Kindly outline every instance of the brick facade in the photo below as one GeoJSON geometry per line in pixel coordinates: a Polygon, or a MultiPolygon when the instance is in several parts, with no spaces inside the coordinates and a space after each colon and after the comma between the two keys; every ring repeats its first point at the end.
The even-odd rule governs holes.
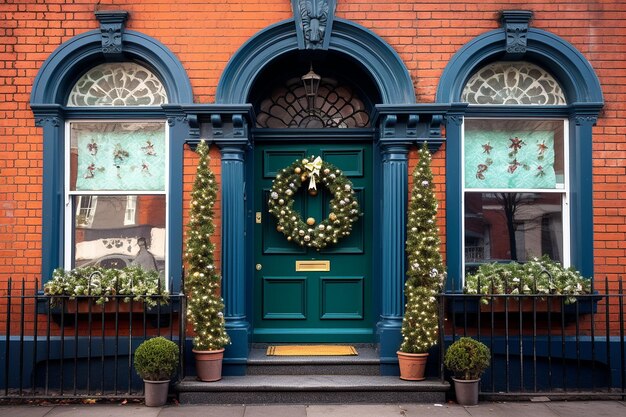
{"type": "MultiPolygon", "coordinates": [[[[432,103],[442,71],[454,53],[473,38],[499,26],[498,16],[501,10],[521,8],[533,11],[532,27],[549,31],[573,44],[591,63],[601,82],[605,104],[593,132],[595,273],[599,278],[608,275],[610,283],[616,283],[618,276],[626,274],[626,215],[623,194],[626,181],[626,31],[622,26],[626,15],[626,4],[619,1],[455,1],[443,2],[339,0],[335,16],[353,21],[373,31],[395,49],[410,72],[418,103],[432,103]]],[[[44,60],[63,42],[77,35],[100,27],[94,16],[94,2],[80,0],[6,1],[0,5],[0,165],[0,283],[11,277],[25,277],[30,286],[40,279],[42,218],[48,214],[42,211],[42,129],[36,126],[28,103],[34,79],[44,60]]],[[[219,79],[229,59],[243,43],[263,28],[292,16],[290,2],[286,0],[256,1],[204,1],[174,2],[167,0],[142,0],[130,3],[119,0],[108,0],[99,4],[100,9],[123,9],[130,13],[126,28],[144,33],[160,41],[180,59],[192,83],[195,103],[213,103],[219,79]]],[[[445,209],[445,148],[434,157],[434,167],[441,207],[445,209]]],[[[196,159],[191,151],[186,150],[184,161],[184,204],[187,208],[196,159]]],[[[211,165],[220,180],[219,152],[213,148],[211,165]]],[[[445,245],[445,218],[441,215],[442,240],[445,245]]],[[[411,152],[410,169],[415,165],[416,152],[411,152]]],[[[220,258],[218,227],[216,258],[220,258]]],[[[219,227],[219,200],[215,208],[219,227]]]]}

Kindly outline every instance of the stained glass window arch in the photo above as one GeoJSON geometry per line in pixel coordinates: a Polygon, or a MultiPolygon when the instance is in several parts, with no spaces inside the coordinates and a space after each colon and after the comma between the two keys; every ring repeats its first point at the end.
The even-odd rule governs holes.
{"type": "Polygon", "coordinates": [[[487,105],[567,105],[565,94],[559,83],[551,74],[540,67],[530,62],[518,61],[509,62],[499,61],[484,66],[473,75],[466,84],[462,93],[461,100],[470,104],[487,105]]]}
{"type": "Polygon", "coordinates": [[[85,73],[74,85],[69,95],[67,103],[68,107],[91,106],[157,106],[168,103],[166,91],[163,84],[155,74],[146,68],[136,63],[128,62],[121,63],[106,63],[95,66],[85,73]]]}
{"type": "Polygon", "coordinates": [[[300,78],[294,78],[289,80],[282,86],[275,89],[272,94],[261,102],[257,111],[257,127],[268,128],[358,128],[369,127],[369,114],[364,103],[351,88],[331,78],[322,78],[316,99],[314,109],[309,109],[306,93],[300,78]]]}

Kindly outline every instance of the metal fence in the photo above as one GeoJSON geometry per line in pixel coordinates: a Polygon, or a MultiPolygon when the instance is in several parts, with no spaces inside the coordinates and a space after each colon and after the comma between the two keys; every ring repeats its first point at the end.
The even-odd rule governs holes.
{"type": "Polygon", "coordinates": [[[481,379],[480,393],[486,397],[528,397],[537,396],[560,397],[611,397],[624,398],[626,386],[625,337],[625,300],[622,277],[618,282],[600,281],[604,290],[600,292],[592,288],[591,294],[573,297],[556,294],[534,295],[500,294],[475,295],[446,293],[440,295],[440,309],[441,355],[449,344],[460,337],[472,337],[486,344],[492,352],[491,365],[481,379]]]}
{"type": "Polygon", "coordinates": [[[143,341],[151,337],[162,336],[176,342],[180,348],[179,378],[183,377],[185,346],[185,297],[181,294],[170,294],[167,300],[158,294],[130,299],[125,295],[111,295],[105,304],[98,303],[99,295],[89,295],[73,297],[56,295],[52,297],[43,294],[36,283],[9,279],[4,288],[0,287],[0,369],[0,398],[91,398],[95,397],[116,398],[129,398],[143,396],[143,383],[134,370],[133,361],[134,350],[143,341]]]}
{"type": "MultiPolygon", "coordinates": [[[[477,295],[440,293],[440,359],[449,344],[463,336],[473,337],[487,344],[492,353],[492,364],[482,378],[481,393],[484,397],[518,397],[544,395],[551,397],[606,397],[625,398],[626,378],[625,314],[626,302],[621,278],[618,282],[603,281],[602,290],[578,296],[575,303],[562,295],[509,295],[499,294],[477,295]]],[[[143,301],[127,300],[125,295],[113,295],[106,304],[97,304],[98,296],[60,296],[50,297],[41,293],[36,282],[10,280],[0,287],[0,399],[23,398],[129,398],[143,396],[143,385],[133,368],[133,352],[142,341],[154,336],[163,336],[177,342],[180,348],[179,378],[184,377],[186,345],[185,297],[182,293],[170,295],[167,303],[158,295],[148,297],[154,301],[154,307],[148,307],[143,301]]],[[[439,368],[442,378],[447,377],[441,360],[439,368]]]]}

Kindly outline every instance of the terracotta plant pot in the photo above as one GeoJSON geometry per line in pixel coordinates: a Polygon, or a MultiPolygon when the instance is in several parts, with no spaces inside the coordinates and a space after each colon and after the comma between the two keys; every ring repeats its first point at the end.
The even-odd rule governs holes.
{"type": "Polygon", "coordinates": [[[197,376],[199,380],[206,382],[213,382],[221,379],[222,365],[224,349],[212,351],[202,351],[192,350],[195,355],[197,376]]]}
{"type": "Polygon", "coordinates": [[[453,378],[454,383],[457,402],[460,405],[469,406],[478,404],[478,399],[480,379],[472,380],[465,380],[453,378]]]}
{"type": "Polygon", "coordinates": [[[154,381],[144,380],[144,387],[145,405],[151,407],[155,407],[162,406],[167,403],[167,398],[169,386],[169,380],[159,381],[154,381]]]}
{"type": "Polygon", "coordinates": [[[412,354],[414,353],[406,353],[399,351],[397,353],[399,361],[400,371],[400,379],[414,381],[425,380],[425,370],[428,353],[412,354]]]}

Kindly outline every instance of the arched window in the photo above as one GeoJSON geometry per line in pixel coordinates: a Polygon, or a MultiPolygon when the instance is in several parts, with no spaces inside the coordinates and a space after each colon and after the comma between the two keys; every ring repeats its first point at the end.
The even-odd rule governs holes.
{"type": "MultiPolygon", "coordinates": [[[[190,82],[180,62],[163,44],[139,32],[125,31],[118,55],[102,45],[102,31],[92,31],[77,36],[60,45],[46,60],[35,80],[31,96],[31,105],[38,125],[42,127],[44,148],[42,248],[42,272],[44,280],[50,279],[53,269],[92,265],[119,268],[132,264],[159,270],[168,283],[174,276],[174,289],[179,288],[182,257],[182,176],[183,142],[189,135],[189,125],[179,104],[193,102],[190,82]]],[[[123,32],[124,12],[109,12],[119,18],[118,30],[123,32]]]]}
{"type": "Polygon", "coordinates": [[[447,290],[462,290],[465,272],[483,262],[515,260],[523,261],[536,256],[546,255],[578,270],[585,276],[593,276],[592,128],[603,105],[602,93],[597,76],[584,56],[571,44],[551,33],[528,27],[532,13],[523,11],[504,11],[502,15],[503,27],[483,34],[466,44],[453,56],[442,74],[437,91],[437,102],[450,104],[446,120],[446,246],[448,270],[447,290]]]}
{"type": "Polygon", "coordinates": [[[141,65],[130,62],[122,63],[109,63],[98,65],[85,73],[74,85],[69,95],[67,105],[71,107],[84,106],[157,106],[168,103],[164,86],[157,76],[141,65]]]}
{"type": "MultiPolygon", "coordinates": [[[[66,201],[70,201],[65,212],[66,237],[65,264],[66,269],[84,266],[95,266],[120,269],[127,266],[136,265],[148,270],[158,270],[162,277],[166,276],[166,243],[167,183],[168,138],[165,120],[141,120],[129,112],[129,119],[93,120],[66,120],[66,128],[69,134],[65,158],[69,163],[69,175],[65,184],[66,201]]],[[[72,87],[67,100],[67,107],[102,107],[106,106],[129,107],[159,106],[167,102],[167,96],[162,83],[156,75],[141,65],[132,62],[100,64],[88,70],[72,87]]]]}
{"type": "Polygon", "coordinates": [[[262,101],[257,112],[257,127],[270,128],[360,128],[369,126],[369,115],[363,102],[350,87],[339,84],[336,80],[328,78],[322,78],[317,94],[311,108],[302,82],[299,78],[293,78],[284,85],[274,90],[269,97],[262,101]]]}
{"type": "Polygon", "coordinates": [[[535,64],[523,61],[511,62],[498,61],[487,65],[477,71],[464,86],[462,94],[461,101],[479,105],[562,105],[566,104],[564,93],[558,82],[551,74],[535,64]]]}

